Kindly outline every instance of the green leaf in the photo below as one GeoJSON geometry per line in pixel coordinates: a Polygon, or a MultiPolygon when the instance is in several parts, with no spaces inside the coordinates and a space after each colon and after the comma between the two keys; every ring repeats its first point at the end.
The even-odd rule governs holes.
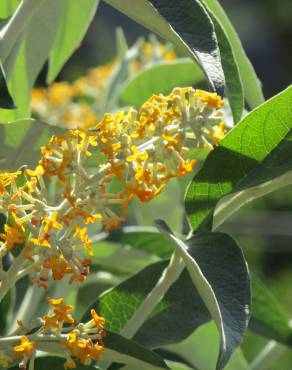
{"type": "Polygon", "coordinates": [[[76,49],[82,40],[96,12],[96,10],[99,4],[99,0],[82,0],[81,2],[78,0],[64,0],[60,2],[60,12],[62,16],[62,21],[59,26],[57,32],[50,54],[49,61],[49,69],[47,79],[48,83],[52,82],[56,77],[64,64],[76,49]]]}
{"type": "MultiPolygon", "coordinates": [[[[186,269],[169,290],[155,309],[151,316],[144,324],[133,339],[151,348],[156,348],[168,344],[176,343],[184,339],[202,324],[210,320],[210,315],[206,307],[188,274],[186,269]]],[[[246,291],[243,285],[244,279],[240,272],[246,269],[240,250],[229,236],[220,234],[217,241],[217,234],[205,238],[199,246],[196,242],[196,248],[192,247],[192,252],[201,263],[202,269],[217,293],[220,289],[224,291],[220,303],[225,305],[224,318],[229,318],[224,327],[229,335],[234,329],[234,320],[227,314],[231,312],[238,321],[238,331],[233,343],[237,341],[248,317],[247,312],[242,312],[244,307],[241,305],[250,303],[246,296],[246,291]],[[203,257],[208,261],[212,261],[212,266],[209,265],[209,271],[202,261],[203,257]],[[225,282],[235,281],[233,287],[225,282]],[[242,291],[237,290],[240,285],[241,280],[242,291]],[[232,259],[232,268],[226,267],[231,264],[232,259]]],[[[94,309],[106,318],[106,327],[110,330],[117,332],[121,331],[123,327],[156,284],[168,262],[163,261],[148,266],[143,270],[112,289],[102,294],[98,300],[91,305],[94,309]]],[[[89,309],[81,321],[86,321],[90,316],[89,309]]],[[[199,244],[203,238],[198,240],[199,244]]]]}
{"type": "Polygon", "coordinates": [[[138,39],[134,45],[129,49],[125,53],[123,57],[120,61],[115,67],[112,71],[107,85],[107,88],[104,94],[104,102],[101,113],[109,112],[114,110],[118,106],[118,102],[120,97],[121,89],[122,91],[124,85],[130,76],[130,69],[129,71],[130,64],[137,56],[139,52],[139,48],[138,47],[141,42],[141,39],[138,39]]]}
{"type": "Polygon", "coordinates": [[[199,1],[195,0],[183,0],[179,1],[173,0],[135,0],[135,2],[128,0],[106,0],[104,1],[116,8],[144,26],[180,47],[183,51],[198,63],[204,72],[210,85],[211,89],[217,91],[219,95],[223,95],[224,85],[224,75],[221,64],[220,58],[220,54],[212,22],[206,11],[199,1]]]}
{"type": "Polygon", "coordinates": [[[124,247],[120,244],[111,242],[106,240],[94,242],[93,246],[94,256],[92,257],[92,261],[95,265],[100,266],[107,271],[113,271],[119,274],[128,274],[134,273],[138,271],[142,268],[149,264],[157,261],[158,259],[155,255],[151,255],[143,251],[142,249],[138,250],[138,248],[134,249],[128,247],[124,247]]]}
{"type": "Polygon", "coordinates": [[[182,258],[193,282],[216,324],[221,336],[220,345],[220,351],[216,369],[223,369],[235,348],[241,343],[244,334],[246,330],[250,315],[251,296],[248,270],[241,249],[232,238],[226,234],[218,233],[207,233],[192,238],[185,242],[182,241],[175,236],[164,221],[160,220],[155,223],[164,236],[173,242],[182,258]]]}
{"type": "Polygon", "coordinates": [[[112,332],[108,332],[104,339],[105,349],[102,356],[102,360],[109,360],[113,362],[123,363],[128,364],[135,364],[141,366],[150,365],[158,369],[168,369],[168,367],[164,361],[159,355],[152,351],[146,348],[132,340],[127,339],[116,333],[112,332]]]}
{"type": "Polygon", "coordinates": [[[136,249],[144,251],[150,254],[153,254],[161,258],[165,258],[170,256],[173,251],[173,244],[163,238],[161,234],[157,232],[155,228],[139,226],[128,226],[130,227],[125,227],[120,230],[111,232],[107,238],[108,241],[128,245],[136,249]]]}
{"type": "Polygon", "coordinates": [[[237,63],[234,56],[228,37],[225,31],[220,23],[211,11],[210,15],[214,24],[216,34],[218,41],[220,52],[222,65],[225,77],[226,83],[226,94],[228,98],[233,117],[234,123],[237,123],[241,118],[243,112],[244,104],[244,96],[242,84],[237,63]]]}
{"type": "Polygon", "coordinates": [[[117,53],[118,57],[123,58],[125,55],[128,49],[128,45],[127,42],[126,37],[122,28],[121,27],[117,27],[116,32],[116,45],[117,53]]]}
{"type": "Polygon", "coordinates": [[[3,65],[5,70],[10,71],[7,68],[11,69],[11,75],[8,79],[8,86],[12,94],[17,109],[10,111],[4,110],[0,111],[0,122],[3,123],[12,122],[16,120],[25,118],[30,116],[29,109],[30,97],[31,89],[29,85],[28,77],[27,72],[26,58],[25,53],[26,55],[25,45],[22,39],[19,39],[19,41],[8,57],[3,65]],[[11,68],[11,59],[15,60],[13,65],[11,68]]]}
{"type": "Polygon", "coordinates": [[[189,86],[202,81],[204,76],[200,69],[192,61],[187,58],[183,58],[168,62],[158,62],[147,66],[131,79],[124,88],[121,94],[121,99],[124,104],[140,107],[152,94],[157,94],[161,93],[168,94],[175,86],[189,86]]]}
{"type": "Polygon", "coordinates": [[[206,7],[212,12],[223,27],[233,51],[236,62],[237,62],[244,91],[244,95],[247,102],[252,109],[264,102],[264,98],[263,93],[261,88],[261,84],[257,77],[252,65],[247,56],[243,48],[240,40],[232,24],[218,1],[219,0],[202,0],[206,7]]]}
{"type": "MultiPolygon", "coordinates": [[[[29,106],[31,90],[40,71],[48,57],[49,53],[51,47],[61,19],[60,7],[62,6],[63,0],[50,0],[42,3],[29,22],[24,31],[11,47],[10,52],[3,62],[4,70],[9,69],[8,85],[17,106],[16,110],[9,112],[5,111],[0,113],[0,120],[3,122],[8,122],[29,117],[29,106]]],[[[4,13],[0,13],[1,17],[4,13]]]]}
{"type": "Polygon", "coordinates": [[[257,334],[290,346],[292,345],[292,330],[289,325],[289,321],[287,316],[280,305],[277,300],[267,287],[260,282],[256,277],[252,275],[252,289],[253,293],[252,302],[252,316],[248,327],[257,334]]]}
{"type": "Polygon", "coordinates": [[[61,134],[65,130],[31,119],[12,122],[7,124],[0,124],[0,169],[5,170],[16,170],[24,165],[31,167],[37,164],[40,158],[40,146],[47,144],[49,137],[54,134],[61,134]]]}
{"type": "MultiPolygon", "coordinates": [[[[289,131],[292,127],[291,105],[292,101],[292,86],[257,108],[249,114],[235,127],[225,137],[217,148],[210,153],[201,169],[189,185],[185,199],[187,212],[191,226],[195,229],[200,225],[211,228],[213,213],[218,201],[225,196],[263,183],[276,178],[286,172],[291,166],[291,153],[290,144],[291,140],[289,131]],[[202,225],[203,221],[207,225],[202,225]]],[[[239,201],[239,193],[225,200],[234,211],[238,205],[262,194],[261,188],[251,188],[249,193],[242,192],[243,200],[239,201]]],[[[223,203],[221,217],[215,215],[214,228],[224,219],[224,214],[228,214],[223,203]]],[[[274,186],[283,186],[287,184],[287,178],[284,182],[280,179],[278,184],[270,186],[272,191],[274,186]]]]}
{"type": "Polygon", "coordinates": [[[1,62],[0,63],[0,108],[9,109],[15,109],[15,106],[12,98],[9,92],[6,82],[5,75],[1,62]]]}

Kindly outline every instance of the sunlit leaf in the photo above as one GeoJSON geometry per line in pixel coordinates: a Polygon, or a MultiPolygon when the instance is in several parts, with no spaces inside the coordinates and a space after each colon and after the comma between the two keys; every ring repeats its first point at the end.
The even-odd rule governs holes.
{"type": "Polygon", "coordinates": [[[212,89],[223,95],[224,85],[224,75],[221,64],[220,58],[220,54],[212,21],[199,1],[195,0],[182,0],[179,2],[175,0],[135,0],[134,2],[130,0],[106,0],[104,1],[116,8],[144,26],[180,47],[185,53],[190,56],[200,65],[206,76],[212,89]]]}
{"type": "Polygon", "coordinates": [[[60,0],[60,13],[62,17],[62,21],[58,28],[57,34],[50,52],[49,63],[49,69],[47,78],[48,82],[52,82],[56,77],[64,64],[79,45],[83,38],[96,12],[96,10],[99,4],[99,0],[81,0],[83,1],[75,0],[60,0]]]}
{"type": "MultiPolygon", "coordinates": [[[[213,211],[218,201],[225,196],[263,183],[277,178],[291,168],[291,137],[290,130],[292,126],[292,86],[257,108],[249,114],[221,141],[220,146],[210,153],[201,169],[190,184],[186,196],[186,209],[191,225],[195,229],[205,221],[206,227],[211,228],[213,211]]],[[[246,201],[261,195],[260,188],[243,195],[246,201]]],[[[229,198],[228,203],[238,195],[235,194],[234,198],[229,198]]],[[[280,181],[279,186],[287,184],[280,181]]]]}
{"type": "Polygon", "coordinates": [[[158,62],[147,66],[143,69],[127,83],[122,92],[121,97],[123,103],[137,107],[141,106],[152,94],[160,94],[158,93],[168,94],[174,87],[181,86],[179,87],[189,86],[202,81],[204,78],[202,71],[190,60],[186,58],[181,58],[173,61],[165,62],[158,62]]]}

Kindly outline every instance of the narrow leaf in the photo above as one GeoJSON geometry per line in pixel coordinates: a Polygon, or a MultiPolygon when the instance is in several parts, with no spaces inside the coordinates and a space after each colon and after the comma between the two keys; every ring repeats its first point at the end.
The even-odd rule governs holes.
{"type": "Polygon", "coordinates": [[[244,96],[242,84],[237,63],[234,56],[228,37],[224,29],[220,23],[214,15],[215,14],[210,13],[210,15],[214,24],[216,34],[218,41],[220,52],[222,65],[225,77],[226,83],[226,94],[228,98],[232,113],[234,123],[237,123],[240,119],[242,115],[244,106],[244,96]]]}
{"type": "MultiPolygon", "coordinates": [[[[195,229],[205,221],[209,230],[212,226],[212,216],[217,203],[224,196],[268,181],[284,173],[290,166],[286,159],[291,158],[289,149],[291,140],[289,131],[292,127],[291,107],[292,101],[292,86],[257,108],[249,114],[235,127],[229,133],[221,142],[219,146],[209,154],[201,169],[189,185],[186,196],[186,209],[191,225],[195,229]]],[[[256,196],[257,190],[250,197],[256,196]]]]}
{"type": "Polygon", "coordinates": [[[223,27],[233,51],[236,61],[238,65],[243,86],[245,98],[252,109],[263,103],[265,99],[264,98],[262,90],[260,81],[258,79],[253,67],[246,54],[243,48],[240,40],[232,24],[223,9],[218,0],[201,0],[207,7],[212,12],[223,27]]]}
{"type": "Polygon", "coordinates": [[[60,4],[60,12],[62,16],[62,21],[59,26],[57,32],[50,54],[49,63],[49,69],[47,79],[49,83],[55,79],[64,64],[79,45],[83,38],[96,12],[96,10],[99,4],[99,0],[63,0],[60,4]]]}
{"type": "Polygon", "coordinates": [[[200,65],[206,76],[212,90],[215,90],[218,94],[223,95],[224,85],[224,75],[221,64],[220,58],[220,54],[213,25],[211,20],[204,8],[198,0],[182,0],[178,2],[175,0],[135,0],[135,2],[128,0],[121,1],[117,0],[106,0],[104,1],[116,8],[144,26],[180,47],[186,54],[190,56],[200,65]]]}

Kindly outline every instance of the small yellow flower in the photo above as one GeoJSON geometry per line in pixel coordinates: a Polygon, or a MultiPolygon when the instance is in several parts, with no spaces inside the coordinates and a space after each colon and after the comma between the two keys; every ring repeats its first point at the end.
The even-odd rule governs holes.
{"type": "Polygon", "coordinates": [[[27,357],[29,357],[30,356],[32,351],[36,348],[36,343],[32,341],[29,340],[26,336],[22,336],[21,339],[21,344],[14,347],[14,351],[16,352],[18,356],[20,355],[24,355],[27,357]]]}
{"type": "Polygon", "coordinates": [[[44,233],[46,234],[50,232],[52,228],[54,228],[58,230],[62,230],[63,229],[63,225],[57,221],[58,213],[56,212],[54,212],[51,216],[50,218],[44,217],[43,219],[44,225],[45,223],[44,229],[44,233]]]}

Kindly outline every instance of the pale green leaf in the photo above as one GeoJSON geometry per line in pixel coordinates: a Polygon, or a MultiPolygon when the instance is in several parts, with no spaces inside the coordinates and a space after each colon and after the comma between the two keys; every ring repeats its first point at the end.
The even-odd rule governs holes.
{"type": "Polygon", "coordinates": [[[172,61],[166,62],[158,62],[147,66],[143,69],[126,84],[121,94],[121,99],[124,104],[140,107],[152,94],[157,94],[161,93],[166,94],[170,93],[173,88],[179,86],[179,87],[190,86],[202,81],[204,78],[202,71],[192,61],[187,58],[183,58],[172,61]]]}
{"type": "Polygon", "coordinates": [[[49,69],[47,79],[48,82],[52,82],[56,77],[64,64],[79,45],[83,38],[96,12],[96,10],[99,4],[99,0],[57,0],[61,2],[59,11],[62,17],[62,21],[58,28],[50,54],[49,61],[49,69]]]}
{"type": "Polygon", "coordinates": [[[0,124],[0,169],[5,170],[15,170],[24,165],[31,167],[36,165],[40,158],[40,146],[47,144],[49,137],[54,134],[60,134],[64,132],[63,129],[30,119],[12,122],[7,124],[0,124]]]}

